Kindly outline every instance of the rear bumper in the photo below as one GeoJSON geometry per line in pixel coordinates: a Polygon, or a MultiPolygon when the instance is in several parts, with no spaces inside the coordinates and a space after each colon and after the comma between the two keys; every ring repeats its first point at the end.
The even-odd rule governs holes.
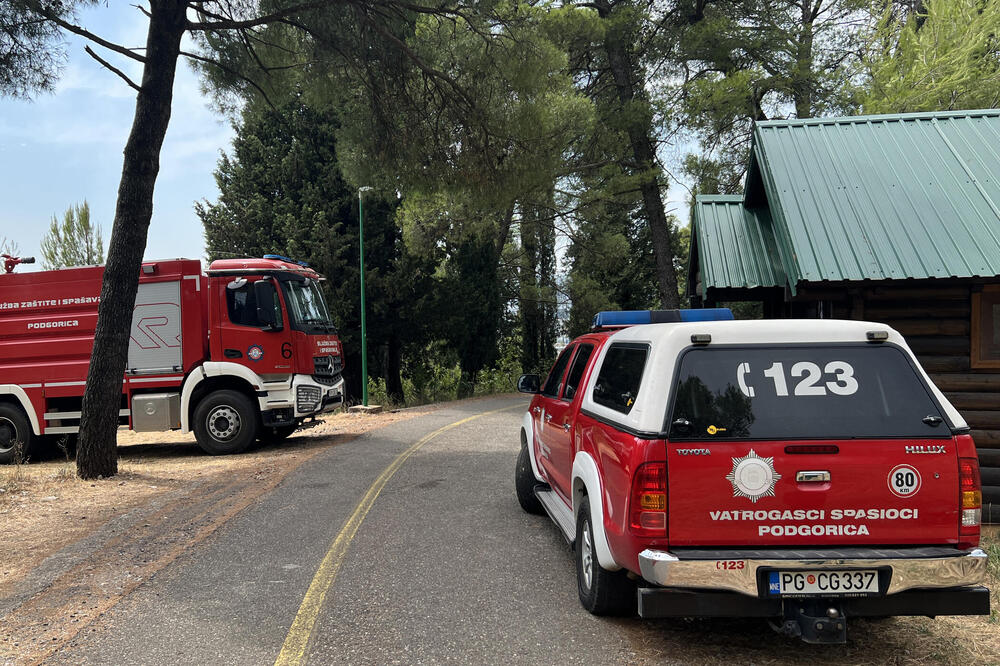
{"type": "MultiPolygon", "coordinates": [[[[785,615],[784,602],[796,604],[799,600],[751,597],[743,594],[727,592],[681,590],[666,588],[640,588],[638,592],[639,615],[644,618],[699,617],[739,618],[752,617],[778,618],[785,615]]],[[[835,603],[845,618],[862,617],[965,615],[988,615],[990,603],[989,590],[983,586],[948,589],[914,590],[884,596],[836,599],[835,603]]]]}
{"type": "Polygon", "coordinates": [[[987,568],[987,555],[983,550],[961,551],[941,548],[887,551],[874,549],[852,549],[848,551],[812,551],[805,553],[790,551],[751,552],[745,551],[701,551],[695,554],[679,553],[647,549],[638,554],[641,573],[646,581],[667,588],[695,589],[734,592],[753,597],[762,596],[760,569],[812,569],[875,568],[889,573],[888,584],[883,588],[886,598],[911,590],[958,588],[981,585],[985,580],[987,568]]]}

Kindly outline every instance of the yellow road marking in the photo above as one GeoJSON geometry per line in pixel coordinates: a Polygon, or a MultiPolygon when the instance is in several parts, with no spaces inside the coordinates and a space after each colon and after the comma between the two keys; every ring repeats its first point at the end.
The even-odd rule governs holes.
{"type": "Polygon", "coordinates": [[[465,418],[442,427],[423,437],[397,457],[374,481],[334,540],[319,567],[307,591],[275,662],[275,666],[287,666],[303,664],[327,592],[334,581],[352,540],[375,501],[386,484],[407,459],[421,447],[444,432],[479,418],[514,409],[524,409],[523,404],[486,412],[465,418]]]}

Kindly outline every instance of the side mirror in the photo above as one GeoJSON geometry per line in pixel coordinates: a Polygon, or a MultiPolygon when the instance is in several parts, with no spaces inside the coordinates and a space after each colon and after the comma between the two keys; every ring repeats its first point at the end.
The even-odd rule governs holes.
{"type": "Polygon", "coordinates": [[[540,379],[538,375],[534,374],[524,374],[517,380],[517,390],[522,393],[536,394],[540,392],[540,379]]]}
{"type": "Polygon", "coordinates": [[[275,315],[276,294],[274,284],[269,280],[264,279],[254,282],[254,293],[257,311],[257,319],[261,326],[262,330],[269,331],[279,331],[283,328],[278,322],[275,315]]]}

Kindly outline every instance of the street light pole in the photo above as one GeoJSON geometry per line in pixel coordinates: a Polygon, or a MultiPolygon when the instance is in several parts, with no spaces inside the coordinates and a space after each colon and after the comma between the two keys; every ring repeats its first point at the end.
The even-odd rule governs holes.
{"type": "Polygon", "coordinates": [[[369,186],[363,186],[358,188],[359,210],[359,236],[360,258],[361,326],[361,355],[362,377],[362,405],[368,407],[368,389],[366,319],[364,251],[363,197],[362,193],[373,189],[369,186]]]}

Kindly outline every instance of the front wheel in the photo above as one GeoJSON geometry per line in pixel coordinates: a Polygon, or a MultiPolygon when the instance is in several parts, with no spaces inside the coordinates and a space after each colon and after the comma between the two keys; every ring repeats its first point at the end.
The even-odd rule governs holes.
{"type": "Polygon", "coordinates": [[[194,430],[197,442],[202,449],[212,455],[221,455],[238,453],[247,449],[258,435],[258,419],[256,410],[248,397],[242,393],[232,390],[217,390],[205,396],[198,405],[194,414],[194,430]]]}
{"type": "Polygon", "coordinates": [[[31,444],[33,435],[30,423],[24,412],[18,407],[5,403],[0,403],[0,464],[18,463],[23,462],[31,444]]]}
{"type": "Polygon", "coordinates": [[[595,615],[621,616],[634,615],[636,611],[636,587],[634,582],[629,579],[626,570],[612,571],[604,569],[598,561],[593,530],[591,513],[588,498],[584,498],[577,515],[576,545],[576,563],[579,598],[584,608],[595,615]]]}

